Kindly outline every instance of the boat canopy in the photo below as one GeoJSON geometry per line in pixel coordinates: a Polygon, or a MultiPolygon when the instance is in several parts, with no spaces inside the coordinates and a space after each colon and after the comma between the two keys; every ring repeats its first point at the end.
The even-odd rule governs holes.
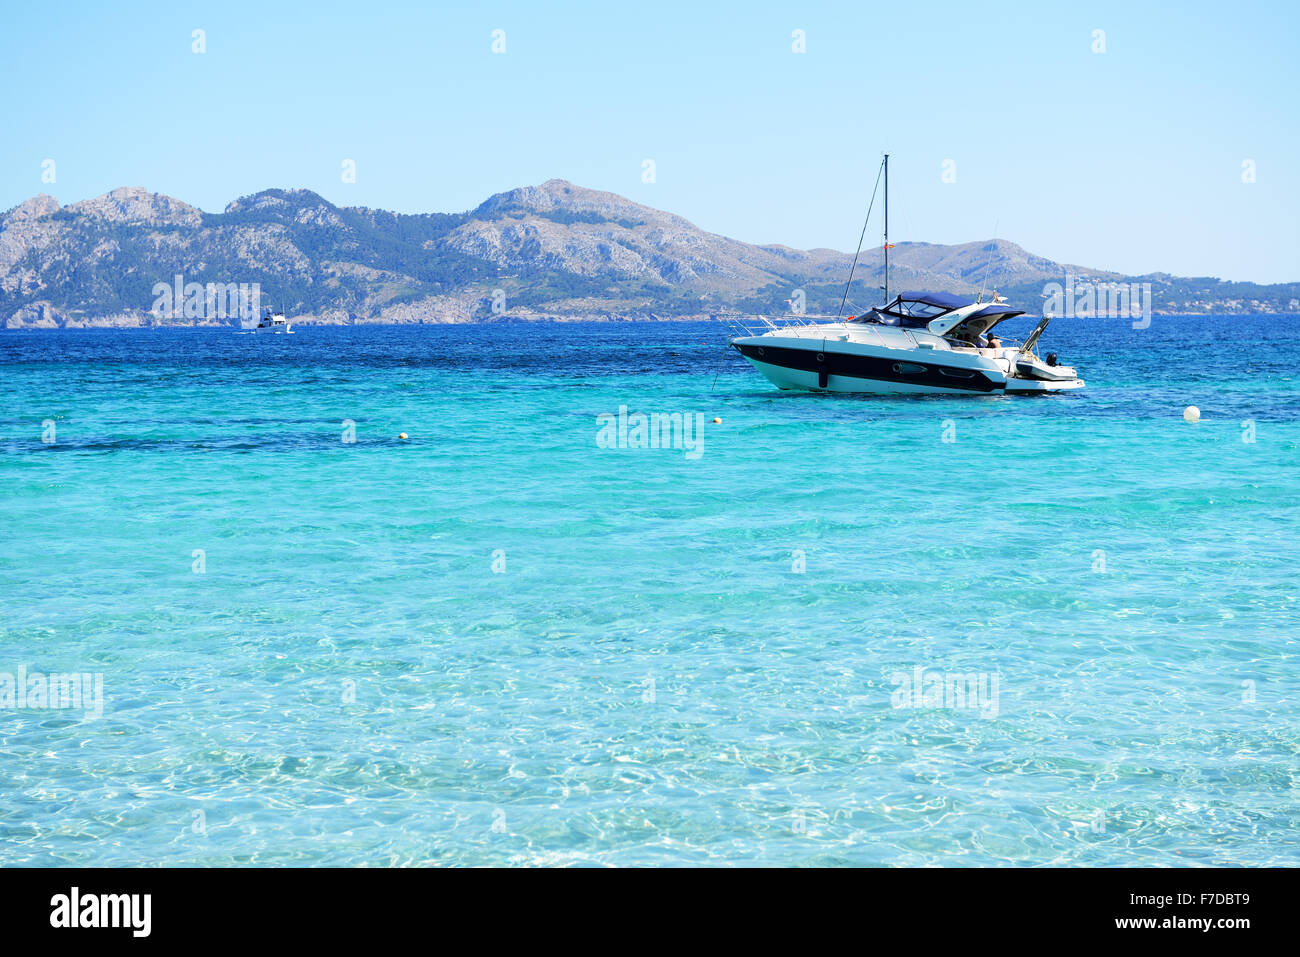
{"type": "Polygon", "coordinates": [[[916,291],[901,292],[896,301],[920,303],[937,307],[947,310],[953,309],[970,304],[971,300],[967,297],[949,293],[932,293],[916,291]]]}
{"type": "Polygon", "coordinates": [[[960,318],[954,316],[951,325],[944,326],[941,335],[957,328],[975,335],[982,334],[1004,320],[1023,314],[1023,310],[1019,310],[997,302],[981,306],[966,296],[941,292],[908,291],[901,293],[887,305],[873,310],[850,321],[880,323],[908,328],[930,328],[934,321],[957,310],[974,309],[960,318]]]}
{"type": "Polygon", "coordinates": [[[967,321],[979,319],[997,319],[997,321],[1024,314],[1024,310],[1018,310],[1002,304],[990,304],[968,316],[967,321]]]}
{"type": "Polygon", "coordinates": [[[871,310],[852,321],[871,322],[915,328],[925,327],[930,321],[959,308],[973,304],[969,298],[947,293],[903,292],[886,306],[871,310]]]}

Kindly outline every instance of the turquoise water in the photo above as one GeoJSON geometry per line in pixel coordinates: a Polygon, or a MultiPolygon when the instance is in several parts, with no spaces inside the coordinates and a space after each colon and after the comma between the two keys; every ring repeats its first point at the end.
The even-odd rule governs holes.
{"type": "Polygon", "coordinates": [[[198,330],[0,335],[0,672],[102,674],[102,714],[29,706],[0,709],[0,864],[620,864],[1095,865],[1300,863],[1297,678],[1300,350],[1295,319],[1159,318],[1144,332],[1118,320],[1059,322],[1046,338],[1090,383],[1085,393],[1048,398],[871,398],[779,394],[737,357],[720,358],[725,329],[705,324],[308,329],[287,340],[198,330]],[[596,417],[619,411],[701,414],[702,450],[600,448],[596,417]],[[918,667],[924,676],[976,675],[983,698],[896,694],[918,667]],[[1201,407],[1199,425],[1181,420],[1187,404],[1201,407]]]}

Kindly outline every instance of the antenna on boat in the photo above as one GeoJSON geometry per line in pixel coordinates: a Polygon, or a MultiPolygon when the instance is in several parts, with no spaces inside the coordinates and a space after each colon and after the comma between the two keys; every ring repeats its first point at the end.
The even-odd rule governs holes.
{"type": "MultiPolygon", "coordinates": [[[[995,228],[988,259],[986,263],[986,267],[979,294],[977,298],[977,302],[982,302],[982,297],[985,290],[993,256],[996,251],[997,236],[1000,220],[995,220],[995,228]]],[[[994,298],[995,302],[997,298],[995,290],[994,298]]]]}
{"type": "Polygon", "coordinates": [[[883,168],[885,192],[884,198],[884,303],[888,306],[889,298],[888,292],[889,270],[889,232],[888,201],[889,197],[888,178],[888,164],[889,154],[885,153],[883,161],[883,168]]]}

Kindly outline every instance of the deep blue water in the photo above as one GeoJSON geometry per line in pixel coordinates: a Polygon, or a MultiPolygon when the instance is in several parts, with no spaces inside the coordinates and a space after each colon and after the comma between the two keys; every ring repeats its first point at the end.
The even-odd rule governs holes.
{"type": "Polygon", "coordinates": [[[846,863],[857,864],[1295,864],[1299,858],[1297,689],[1300,322],[1291,317],[1158,317],[1143,331],[1122,320],[1058,320],[1041,343],[1088,380],[1085,392],[1052,397],[884,398],[779,393],[723,346],[728,329],[711,323],[308,328],[287,339],[205,330],[7,332],[0,344],[0,864],[846,863]],[[597,417],[620,409],[703,417],[698,457],[679,449],[601,448],[597,417]],[[103,710],[4,704],[4,677],[20,672],[99,675],[103,710]]]}

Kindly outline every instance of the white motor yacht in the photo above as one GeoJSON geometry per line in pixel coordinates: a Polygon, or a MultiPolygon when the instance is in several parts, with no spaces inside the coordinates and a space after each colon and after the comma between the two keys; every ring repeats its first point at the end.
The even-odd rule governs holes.
{"type": "Polygon", "coordinates": [[[1003,345],[991,331],[997,324],[1024,313],[999,303],[981,303],[947,293],[904,292],[885,306],[844,321],[771,326],[765,333],[732,339],[732,346],[779,388],[864,393],[977,393],[1031,394],[1081,389],[1085,384],[1071,367],[1059,365],[1054,352],[1041,359],[1034,348],[1051,319],[1043,317],[1021,345],[1003,345]]]}
{"type": "Polygon", "coordinates": [[[253,332],[260,334],[292,334],[291,323],[287,322],[284,315],[280,312],[269,307],[265,307],[262,311],[262,315],[258,323],[252,328],[253,332]]]}
{"type": "Polygon", "coordinates": [[[780,389],[860,393],[894,393],[1037,394],[1082,389],[1085,384],[1072,368],[1058,364],[1056,353],[1040,359],[1035,346],[1051,319],[1044,316],[1022,344],[1004,343],[992,332],[998,324],[1025,313],[1010,307],[994,292],[991,303],[945,292],[904,292],[888,298],[888,158],[886,154],[883,167],[885,179],[885,305],[851,318],[817,322],[800,319],[782,326],[763,318],[767,331],[733,338],[729,343],[780,389]]]}

